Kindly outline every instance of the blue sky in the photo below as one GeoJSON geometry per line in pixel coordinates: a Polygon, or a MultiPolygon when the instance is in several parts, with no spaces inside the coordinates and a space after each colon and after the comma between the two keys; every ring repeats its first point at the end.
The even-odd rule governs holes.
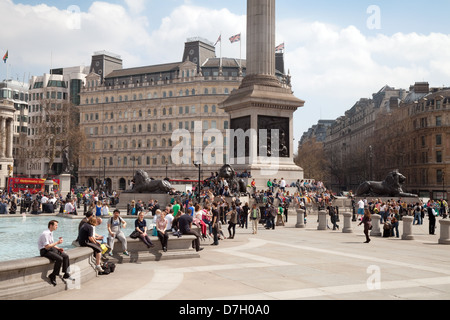
{"type": "MultiPolygon", "coordinates": [[[[291,72],[295,95],[307,101],[305,107],[295,113],[295,136],[298,141],[304,131],[321,119],[334,119],[342,115],[361,98],[369,98],[385,85],[408,89],[415,81],[429,81],[431,86],[450,86],[450,25],[448,17],[450,10],[450,1],[377,1],[355,0],[343,1],[321,0],[315,1],[277,0],[277,43],[286,42],[286,66],[291,72]],[[374,12],[368,13],[368,8],[374,4],[379,11],[378,28],[369,28],[368,21],[373,22],[374,12]]],[[[122,55],[125,67],[132,67],[177,61],[181,59],[184,41],[189,37],[200,36],[215,42],[221,31],[223,40],[241,31],[245,33],[246,0],[163,0],[113,0],[97,2],[89,1],[57,0],[46,1],[30,0],[0,0],[0,19],[4,27],[0,33],[0,52],[9,50],[9,76],[22,80],[30,75],[42,75],[52,67],[66,67],[84,64],[89,65],[92,52],[106,50],[122,55]],[[66,9],[73,4],[80,8],[79,27],[74,28],[67,25],[71,18],[66,9]]],[[[239,58],[239,47],[223,41],[223,56],[239,58]]],[[[0,66],[0,78],[5,78],[5,65],[0,66]]]]}

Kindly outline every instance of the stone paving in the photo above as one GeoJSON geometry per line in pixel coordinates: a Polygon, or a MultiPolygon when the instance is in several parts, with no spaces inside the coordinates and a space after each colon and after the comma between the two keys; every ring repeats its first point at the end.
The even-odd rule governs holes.
{"type": "MultiPolygon", "coordinates": [[[[118,265],[115,273],[97,278],[87,283],[82,283],[79,289],[72,289],[53,296],[43,297],[39,300],[77,300],[81,299],[116,300],[183,300],[194,301],[209,300],[224,301],[295,300],[450,300],[450,246],[438,245],[439,233],[439,221],[437,225],[436,235],[429,235],[427,217],[422,225],[413,226],[414,240],[407,241],[395,238],[372,237],[371,244],[364,244],[363,226],[352,223],[353,233],[349,234],[331,230],[317,231],[317,216],[309,216],[305,230],[295,228],[296,216],[289,216],[289,222],[283,227],[278,227],[274,230],[266,230],[260,225],[257,235],[253,235],[250,229],[237,228],[235,238],[221,241],[219,246],[210,246],[210,239],[202,243],[204,248],[199,259],[165,261],[118,265]]],[[[221,230],[227,235],[226,225],[221,230]]],[[[400,236],[403,229],[400,222],[400,236]]]]}

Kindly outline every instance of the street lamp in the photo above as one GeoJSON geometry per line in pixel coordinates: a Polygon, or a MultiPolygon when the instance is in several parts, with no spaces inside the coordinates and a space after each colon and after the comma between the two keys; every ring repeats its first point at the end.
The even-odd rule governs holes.
{"type": "Polygon", "coordinates": [[[168,161],[165,162],[166,174],[166,180],[169,180],[168,175],[168,161]]]}
{"type": "Polygon", "coordinates": [[[193,162],[193,163],[195,167],[199,169],[198,174],[198,188],[197,195],[198,203],[200,203],[201,182],[201,166],[203,158],[203,152],[200,148],[196,153],[198,155],[197,159],[201,159],[193,162]]]}

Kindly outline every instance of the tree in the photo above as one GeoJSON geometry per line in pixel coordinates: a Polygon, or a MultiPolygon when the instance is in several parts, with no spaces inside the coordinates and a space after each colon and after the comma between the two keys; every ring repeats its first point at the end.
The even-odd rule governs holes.
{"type": "Polygon", "coordinates": [[[42,112],[35,130],[34,141],[31,148],[32,158],[39,160],[45,159],[48,164],[46,175],[57,175],[65,171],[74,175],[77,170],[80,157],[84,156],[87,152],[86,143],[86,136],[81,130],[79,124],[79,109],[67,101],[61,102],[60,100],[44,99],[41,102],[42,112]],[[54,167],[54,163],[61,163],[59,168],[54,167]],[[63,158],[67,158],[65,162],[63,158]]]}
{"type": "Polygon", "coordinates": [[[304,169],[305,178],[312,179],[319,181],[327,181],[328,172],[329,170],[330,164],[325,155],[324,148],[324,144],[321,142],[319,142],[314,138],[308,140],[299,147],[297,156],[295,159],[296,164],[304,169]]]}

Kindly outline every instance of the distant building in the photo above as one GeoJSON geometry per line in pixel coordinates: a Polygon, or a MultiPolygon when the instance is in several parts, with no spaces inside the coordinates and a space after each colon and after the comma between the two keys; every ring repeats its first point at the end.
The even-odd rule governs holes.
{"type": "Polygon", "coordinates": [[[345,112],[345,115],[335,120],[334,122],[328,129],[326,140],[324,145],[325,153],[330,161],[331,168],[330,176],[331,181],[326,182],[333,190],[340,191],[356,190],[361,182],[374,179],[373,149],[373,145],[377,138],[374,134],[378,117],[382,114],[389,113],[391,109],[391,105],[398,105],[398,101],[402,99],[406,96],[406,91],[402,89],[397,89],[385,86],[378,92],[372,95],[372,99],[362,98],[349,110],[345,112]]]}
{"type": "MultiPolygon", "coordinates": [[[[5,172],[7,166],[13,166],[13,174],[18,175],[26,175],[26,159],[27,157],[26,150],[28,119],[28,105],[29,99],[28,88],[28,84],[13,80],[8,80],[0,83],[0,102],[3,101],[2,108],[4,116],[1,120],[9,119],[11,115],[10,109],[13,108],[12,122],[0,123],[0,137],[3,137],[2,144],[3,148],[0,152],[0,158],[8,164],[2,164],[1,172],[5,172]],[[11,126],[12,134],[12,141],[9,140],[10,138],[9,126],[11,126]]],[[[2,186],[4,181],[2,180],[2,186]]]]}
{"type": "MultiPolygon", "coordinates": [[[[185,44],[182,61],[164,64],[123,69],[116,55],[104,55],[99,61],[93,57],[92,64],[102,64],[103,59],[115,60],[118,67],[111,72],[99,74],[92,66],[81,93],[80,124],[87,137],[88,152],[84,158],[80,160],[80,184],[96,188],[98,183],[104,183],[108,190],[127,190],[137,167],[147,171],[152,178],[161,179],[168,177],[172,179],[198,179],[198,169],[191,163],[180,165],[173,165],[172,150],[181,142],[172,140],[172,133],[178,129],[187,130],[194,138],[195,123],[200,122],[203,134],[207,129],[218,129],[226,137],[225,130],[230,129],[230,117],[219,106],[231,92],[239,87],[246,72],[246,61],[233,58],[220,58],[216,56],[214,45],[207,40],[199,38],[190,38],[185,44]]],[[[219,170],[221,166],[213,153],[213,159],[206,159],[211,165],[202,165],[201,177],[205,179],[219,170]]],[[[201,142],[204,148],[214,142],[214,137],[207,137],[201,142]]],[[[277,75],[281,81],[289,82],[289,77],[279,70],[277,75]]],[[[279,66],[285,68],[280,55],[278,62],[279,66]]],[[[224,138],[224,149],[230,143],[224,138]]]]}
{"type": "Polygon", "coordinates": [[[48,175],[58,175],[62,173],[63,160],[62,155],[57,156],[51,168],[50,167],[48,156],[42,156],[40,152],[36,152],[36,144],[37,140],[42,139],[42,131],[43,123],[48,120],[46,112],[51,114],[53,109],[56,112],[61,109],[63,105],[69,105],[73,108],[77,107],[80,103],[80,92],[85,83],[89,69],[83,66],[55,69],[51,70],[50,74],[45,74],[41,76],[34,76],[30,79],[29,90],[29,109],[27,149],[28,151],[27,170],[26,174],[31,177],[36,178],[42,178],[48,175]],[[44,110],[46,105],[50,105],[49,110],[44,110]]]}
{"type": "Polygon", "coordinates": [[[422,197],[436,199],[448,198],[448,188],[450,181],[450,88],[429,88],[428,83],[419,82],[410,87],[408,95],[387,113],[377,118],[374,134],[376,138],[373,145],[374,159],[373,163],[378,178],[390,171],[397,169],[407,178],[407,190],[422,197]]]}
{"type": "Polygon", "coordinates": [[[318,142],[325,142],[327,136],[327,132],[328,128],[334,124],[335,120],[319,120],[317,124],[312,126],[308,131],[303,134],[299,142],[299,147],[301,147],[305,142],[310,141],[313,139],[318,142]]]}

